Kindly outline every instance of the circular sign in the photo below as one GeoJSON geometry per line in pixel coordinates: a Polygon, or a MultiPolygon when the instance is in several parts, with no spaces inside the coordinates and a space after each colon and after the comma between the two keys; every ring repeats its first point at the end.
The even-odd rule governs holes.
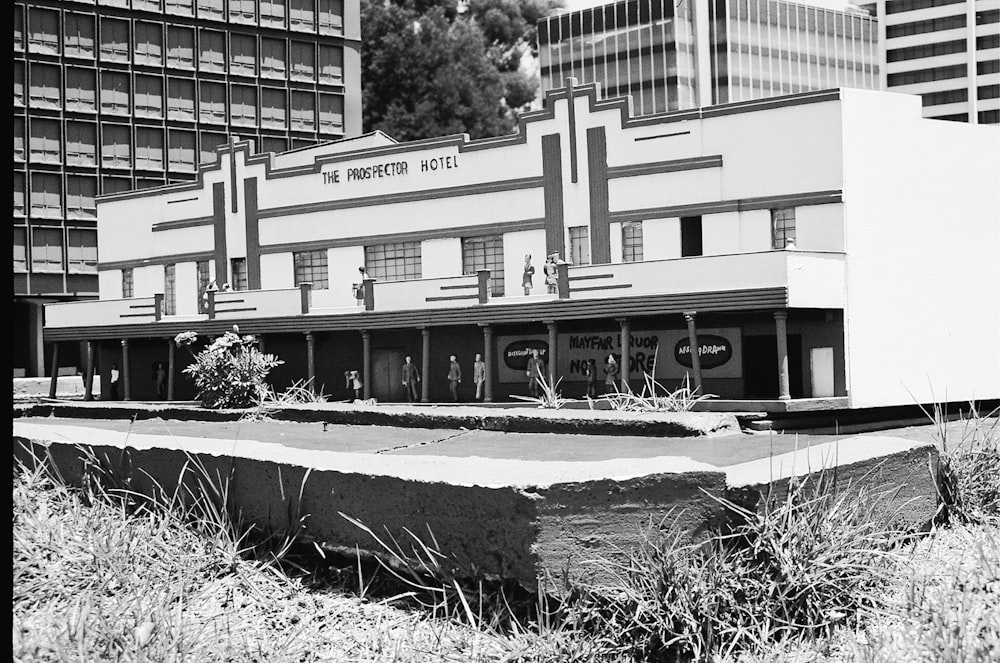
{"type": "MultiPolygon", "coordinates": [[[[698,336],[700,367],[704,369],[716,368],[725,364],[732,358],[733,352],[732,344],[725,338],[715,335],[707,334],[698,336]]],[[[689,340],[685,338],[678,341],[674,349],[674,356],[676,361],[683,366],[691,368],[692,364],[689,340]]]]}
{"type": "Polygon", "coordinates": [[[537,349],[541,359],[547,360],[548,350],[548,342],[539,340],[525,340],[523,341],[515,341],[507,345],[503,352],[503,360],[506,366],[515,371],[526,371],[528,360],[532,355],[532,351],[537,349]]]}

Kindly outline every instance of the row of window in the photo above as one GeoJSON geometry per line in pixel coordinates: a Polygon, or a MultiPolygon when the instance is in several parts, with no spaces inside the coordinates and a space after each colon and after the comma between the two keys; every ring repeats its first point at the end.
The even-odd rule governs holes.
{"type": "MultiPolygon", "coordinates": [[[[199,28],[196,33],[195,28],[136,21],[130,37],[130,21],[111,18],[100,18],[101,33],[99,45],[100,62],[105,63],[130,63],[194,70],[205,72],[228,73],[236,75],[263,77],[307,81],[318,80],[338,84],[342,82],[343,47],[337,45],[326,45],[199,28]]],[[[95,59],[95,46],[93,17],[67,14],[66,31],[63,50],[67,56],[95,59]]],[[[51,35],[55,45],[49,51],[58,55],[59,47],[58,35],[51,35]]]]}
{"type": "MultiPolygon", "coordinates": [[[[370,277],[382,281],[421,279],[421,242],[411,241],[364,246],[365,270],[370,277]]],[[[491,271],[491,290],[493,296],[504,296],[504,257],[502,236],[468,237],[462,240],[463,274],[473,275],[483,268],[491,271]]],[[[313,289],[329,289],[328,252],[322,249],[293,253],[294,284],[310,283],[313,289]]],[[[772,248],[779,249],[795,246],[795,208],[771,210],[772,248]]],[[[682,217],[680,222],[682,257],[702,255],[702,216],[682,217]]],[[[624,263],[643,260],[642,221],[622,223],[622,254],[624,263]]],[[[590,264],[589,226],[568,228],[570,263],[590,264]]],[[[230,260],[233,290],[247,290],[247,270],[245,257],[230,260]]],[[[175,312],[175,265],[166,265],[165,310],[168,315],[175,312]]],[[[196,263],[199,301],[209,284],[209,261],[200,261],[196,263]]],[[[122,271],[122,297],[129,298],[134,295],[134,272],[129,268],[122,271]]]]}
{"type": "Polygon", "coordinates": [[[33,226],[29,228],[19,226],[13,228],[13,267],[15,272],[25,272],[29,270],[36,273],[66,272],[73,273],[97,273],[97,231],[93,229],[33,226]]]}
{"type": "Polygon", "coordinates": [[[887,50],[887,62],[894,62],[924,58],[959,53],[964,53],[966,50],[966,40],[962,39],[926,44],[909,47],[896,49],[887,50]]]}
{"type": "MultiPolygon", "coordinates": [[[[97,88],[97,72],[89,69],[68,68],[65,88],[61,88],[58,67],[33,63],[30,70],[31,82],[28,92],[28,105],[33,108],[65,109],[70,111],[95,112],[119,116],[226,124],[232,123],[250,126],[327,133],[343,133],[344,100],[341,95],[315,92],[308,90],[292,90],[215,82],[168,77],[165,91],[162,77],[111,71],[100,72],[100,89],[97,88]]],[[[15,104],[24,105],[23,69],[15,63],[14,90],[15,104]]]]}
{"type": "MultiPolygon", "coordinates": [[[[95,36],[100,28],[101,57],[115,58],[121,55],[120,45],[128,42],[129,20],[121,18],[74,12],[35,6],[30,7],[25,22],[25,7],[15,4],[13,22],[14,49],[34,52],[83,57],[94,57],[95,36]]],[[[343,35],[344,0],[291,0],[290,6],[283,0],[260,0],[260,12],[254,0],[231,0],[228,23],[255,25],[259,22],[260,26],[303,32],[317,32],[324,35],[343,35]]],[[[134,21],[135,29],[136,57],[140,57],[140,43],[159,43],[162,48],[162,23],[138,19],[134,21]]],[[[214,0],[211,9],[199,7],[199,17],[223,19],[222,0],[214,0]]],[[[180,0],[168,0],[168,13],[192,16],[190,1],[186,7],[174,7],[180,0]]],[[[112,2],[101,1],[100,7],[125,5],[112,2]]],[[[189,29],[171,25],[170,28],[189,29]]]]}

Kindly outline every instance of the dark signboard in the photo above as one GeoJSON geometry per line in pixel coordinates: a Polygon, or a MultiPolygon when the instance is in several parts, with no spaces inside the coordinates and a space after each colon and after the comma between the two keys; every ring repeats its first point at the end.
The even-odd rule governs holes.
{"type": "Polygon", "coordinates": [[[528,359],[532,356],[532,351],[537,349],[542,360],[548,361],[548,342],[539,340],[516,340],[506,345],[502,353],[502,358],[505,365],[515,371],[526,372],[528,359]]]}
{"type": "MultiPolygon", "coordinates": [[[[730,341],[723,337],[710,334],[698,335],[700,367],[704,369],[709,369],[721,366],[727,363],[733,357],[733,347],[730,341]]],[[[691,353],[689,341],[685,338],[678,341],[675,346],[674,351],[675,360],[680,364],[688,368],[692,367],[691,353]]]]}

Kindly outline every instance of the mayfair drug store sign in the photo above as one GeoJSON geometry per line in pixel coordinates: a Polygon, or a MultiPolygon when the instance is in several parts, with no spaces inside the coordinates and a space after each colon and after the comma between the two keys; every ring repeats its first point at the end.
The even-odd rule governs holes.
{"type": "Polygon", "coordinates": [[[417,159],[412,162],[407,160],[391,160],[367,166],[347,167],[328,170],[321,172],[322,180],[324,185],[333,185],[345,182],[355,182],[384,179],[393,177],[404,176],[414,172],[425,173],[436,173],[452,169],[458,168],[458,155],[453,155],[417,159]]]}
{"type": "MultiPolygon", "coordinates": [[[[686,330],[663,330],[659,331],[638,331],[631,334],[629,358],[631,374],[636,377],[655,372],[655,378],[682,379],[692,368],[690,344],[686,330]]],[[[598,369],[598,381],[603,382],[603,366],[608,355],[613,354],[620,363],[623,357],[619,333],[560,333],[557,338],[557,376],[570,381],[584,379],[583,366],[590,359],[594,360],[598,369]]],[[[737,328],[705,328],[698,331],[699,358],[703,375],[707,378],[742,378],[741,330],[737,328]]],[[[496,348],[499,361],[498,379],[502,382],[525,382],[527,378],[525,368],[532,349],[538,349],[540,357],[548,364],[549,355],[547,336],[516,337],[499,335],[496,348]]]]}

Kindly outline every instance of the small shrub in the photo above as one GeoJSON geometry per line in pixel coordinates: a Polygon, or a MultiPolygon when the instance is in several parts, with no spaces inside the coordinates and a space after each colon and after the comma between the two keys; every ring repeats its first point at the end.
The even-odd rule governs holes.
{"type": "Polygon", "coordinates": [[[539,408],[554,409],[561,409],[565,404],[573,401],[573,399],[562,398],[559,386],[562,381],[561,377],[557,380],[554,383],[540,372],[534,379],[542,391],[542,395],[537,397],[531,396],[511,395],[516,399],[532,402],[537,404],[539,408]]]}
{"type": "Polygon", "coordinates": [[[837,625],[853,623],[861,611],[881,605],[879,591],[890,576],[888,560],[901,535],[889,528],[889,514],[882,512],[882,500],[862,489],[837,490],[830,473],[791,481],[787,491],[764,494],[755,510],[718,497],[729,524],[698,542],[691,542],[674,519],[646,526],[641,545],[629,553],[625,562],[599,561],[613,570],[614,581],[600,586],[581,584],[567,609],[570,619],[605,644],[615,655],[638,661],[698,661],[755,652],[784,640],[802,640],[829,636],[837,625]]]}
{"type": "MultiPolygon", "coordinates": [[[[238,327],[216,339],[205,349],[193,356],[195,361],[182,371],[191,376],[197,388],[197,396],[204,406],[210,408],[246,408],[260,403],[268,390],[266,377],[273,368],[284,363],[274,355],[262,353],[256,346],[258,340],[252,335],[238,335],[238,327]]],[[[175,336],[175,343],[180,347],[190,347],[198,338],[193,332],[184,332],[175,336]]]]}
{"type": "Polygon", "coordinates": [[[963,418],[963,428],[959,440],[950,439],[946,422],[947,416],[941,405],[935,405],[933,414],[928,413],[935,424],[936,434],[941,450],[936,476],[939,498],[938,522],[960,524],[1000,524],[1000,417],[1000,410],[996,410],[985,416],[980,416],[974,405],[970,404],[969,415],[963,418]]]}

